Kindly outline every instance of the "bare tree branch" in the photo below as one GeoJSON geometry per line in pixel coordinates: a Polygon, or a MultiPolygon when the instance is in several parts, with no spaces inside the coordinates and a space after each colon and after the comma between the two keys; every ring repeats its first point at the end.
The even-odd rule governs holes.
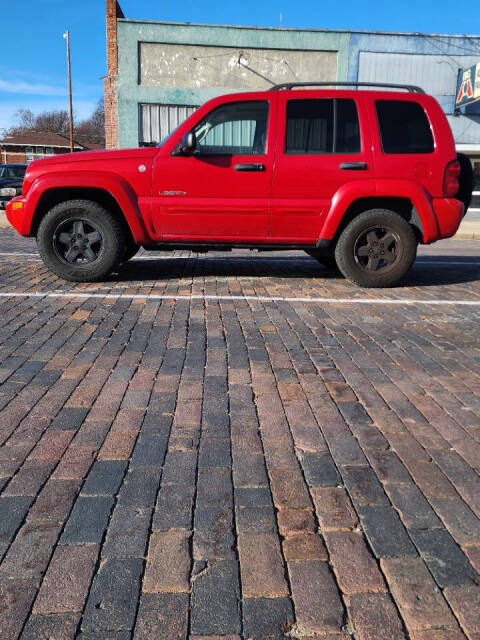
{"type": "MultiPolygon", "coordinates": [[[[36,115],[29,109],[25,108],[21,108],[16,111],[15,116],[17,123],[4,131],[4,135],[12,135],[31,131],[40,132],[51,132],[66,136],[68,136],[69,130],[69,118],[67,110],[60,110],[46,111],[36,115]]],[[[74,137],[81,143],[82,141],[87,142],[104,143],[105,139],[105,119],[103,99],[100,98],[95,109],[90,117],[75,124],[74,131],[74,137]]]]}

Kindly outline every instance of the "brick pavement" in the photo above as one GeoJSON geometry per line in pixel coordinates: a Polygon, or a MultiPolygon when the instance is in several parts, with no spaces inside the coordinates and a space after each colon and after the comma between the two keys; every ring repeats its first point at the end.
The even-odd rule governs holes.
{"type": "Polygon", "coordinates": [[[361,291],[299,253],[273,256],[212,254],[187,261],[181,253],[133,262],[105,284],[71,285],[54,278],[37,259],[34,244],[3,230],[0,239],[0,639],[4,640],[245,639],[455,640],[480,638],[480,341],[480,260],[477,242],[451,241],[427,249],[404,287],[386,291],[361,291]],[[467,300],[475,305],[320,303],[305,298],[467,300]],[[38,292],[59,297],[10,296],[38,292]]]}

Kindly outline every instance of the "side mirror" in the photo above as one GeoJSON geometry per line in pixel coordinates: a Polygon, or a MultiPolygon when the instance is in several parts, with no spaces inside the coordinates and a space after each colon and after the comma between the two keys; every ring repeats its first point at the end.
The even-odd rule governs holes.
{"type": "Polygon", "coordinates": [[[196,137],[194,132],[185,133],[179,144],[175,148],[172,155],[181,155],[188,156],[193,154],[196,148],[196,137]]]}

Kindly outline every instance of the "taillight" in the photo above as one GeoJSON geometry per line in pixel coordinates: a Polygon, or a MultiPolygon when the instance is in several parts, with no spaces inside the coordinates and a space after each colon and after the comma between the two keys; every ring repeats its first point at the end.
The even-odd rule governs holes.
{"type": "Polygon", "coordinates": [[[444,179],[444,197],[454,197],[457,195],[459,188],[459,178],[461,169],[458,160],[454,160],[448,164],[445,170],[444,179]]]}

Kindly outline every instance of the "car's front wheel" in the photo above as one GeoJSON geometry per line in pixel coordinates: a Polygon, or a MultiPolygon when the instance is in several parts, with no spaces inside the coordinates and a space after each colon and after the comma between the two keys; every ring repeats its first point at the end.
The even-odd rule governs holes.
{"type": "Polygon", "coordinates": [[[125,252],[125,233],[119,220],[96,202],[85,200],[70,200],[61,203],[52,208],[41,221],[37,233],[37,242],[40,254],[45,264],[56,274],[66,280],[77,282],[97,281],[103,279],[121,260],[125,252]]]}
{"type": "Polygon", "coordinates": [[[335,255],[338,267],[346,278],[363,287],[388,287],[396,285],[408,272],[416,257],[417,241],[414,231],[408,222],[399,214],[390,210],[374,209],[365,212],[357,216],[345,227],[338,240],[335,251],[335,255]]]}

